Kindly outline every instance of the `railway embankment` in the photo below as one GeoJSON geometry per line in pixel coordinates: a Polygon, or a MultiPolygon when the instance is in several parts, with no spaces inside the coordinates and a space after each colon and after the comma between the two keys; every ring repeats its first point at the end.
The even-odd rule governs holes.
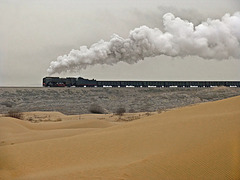
{"type": "Polygon", "coordinates": [[[205,102],[218,100],[240,95],[240,88],[217,87],[211,88],[66,88],[16,88],[13,87],[9,88],[0,88],[0,113],[4,114],[11,110],[16,109],[20,111],[58,111],[67,114],[81,114],[90,113],[89,109],[92,104],[96,104],[104,108],[109,113],[115,112],[120,107],[124,107],[127,112],[150,112],[168,109],[205,102]]]}

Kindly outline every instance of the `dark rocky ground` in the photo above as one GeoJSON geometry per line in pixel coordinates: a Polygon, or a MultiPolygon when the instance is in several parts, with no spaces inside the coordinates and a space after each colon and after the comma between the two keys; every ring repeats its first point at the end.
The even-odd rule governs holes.
{"type": "Polygon", "coordinates": [[[107,112],[111,113],[116,111],[120,107],[124,107],[127,112],[149,112],[156,111],[160,109],[167,109],[205,102],[218,100],[234,96],[240,95],[240,88],[215,87],[213,88],[39,88],[12,88],[0,88],[0,114],[4,114],[11,110],[19,110],[24,112],[33,111],[58,111],[67,114],[76,114],[89,113],[89,108],[92,104],[96,104],[106,109],[107,112]]]}

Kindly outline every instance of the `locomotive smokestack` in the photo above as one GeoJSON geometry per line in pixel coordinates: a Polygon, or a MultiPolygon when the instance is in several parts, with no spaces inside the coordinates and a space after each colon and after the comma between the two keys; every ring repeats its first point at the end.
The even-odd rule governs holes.
{"type": "Polygon", "coordinates": [[[131,31],[128,38],[125,39],[115,34],[111,37],[110,41],[105,41],[101,40],[93,45],[89,48],[85,46],[81,46],[79,50],[73,50],[67,55],[59,56],[56,61],[52,61],[47,71],[49,74],[60,73],[66,71],[75,71],[87,68],[88,66],[98,64],[108,64],[110,65],[115,64],[121,61],[131,64],[135,63],[147,57],[152,57],[162,55],[170,56],[174,57],[178,56],[182,57],[189,56],[198,56],[207,59],[227,59],[231,57],[236,58],[240,58],[240,12],[236,12],[231,17],[230,13],[225,15],[220,19],[213,20],[208,18],[207,21],[195,26],[190,22],[179,18],[170,13],[163,15],[164,32],[163,32],[157,28],[153,29],[146,26],[142,26],[131,31]]]}

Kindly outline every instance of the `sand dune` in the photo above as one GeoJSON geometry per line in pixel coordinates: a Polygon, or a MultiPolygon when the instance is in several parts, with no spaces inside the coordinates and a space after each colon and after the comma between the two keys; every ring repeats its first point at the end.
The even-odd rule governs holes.
{"type": "Polygon", "coordinates": [[[68,116],[60,115],[61,121],[55,122],[48,122],[34,123],[3,117],[0,118],[1,135],[0,158],[0,171],[2,179],[110,179],[185,179],[240,179],[240,97],[235,97],[224,100],[196,105],[177,109],[162,113],[146,117],[130,122],[114,123],[109,120],[110,116],[100,117],[96,115],[91,115],[79,120],[77,116],[68,116]]]}

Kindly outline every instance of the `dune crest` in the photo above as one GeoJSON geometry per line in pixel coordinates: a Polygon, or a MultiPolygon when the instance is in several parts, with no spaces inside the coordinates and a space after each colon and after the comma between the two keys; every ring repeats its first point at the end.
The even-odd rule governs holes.
{"type": "Polygon", "coordinates": [[[51,123],[52,122],[39,123],[39,128],[27,122],[16,120],[10,118],[0,117],[1,129],[6,129],[0,135],[6,139],[11,136],[11,141],[17,141],[20,143],[12,144],[5,144],[1,141],[0,152],[0,173],[2,179],[105,179],[198,179],[240,179],[240,96],[223,100],[180,108],[159,114],[152,115],[138,120],[126,123],[114,123],[100,119],[96,116],[91,119],[82,121],[74,119],[51,123]],[[8,135],[11,134],[21,135],[21,138],[8,135]],[[88,121],[93,127],[95,124],[95,128],[90,128],[88,121]]]}

